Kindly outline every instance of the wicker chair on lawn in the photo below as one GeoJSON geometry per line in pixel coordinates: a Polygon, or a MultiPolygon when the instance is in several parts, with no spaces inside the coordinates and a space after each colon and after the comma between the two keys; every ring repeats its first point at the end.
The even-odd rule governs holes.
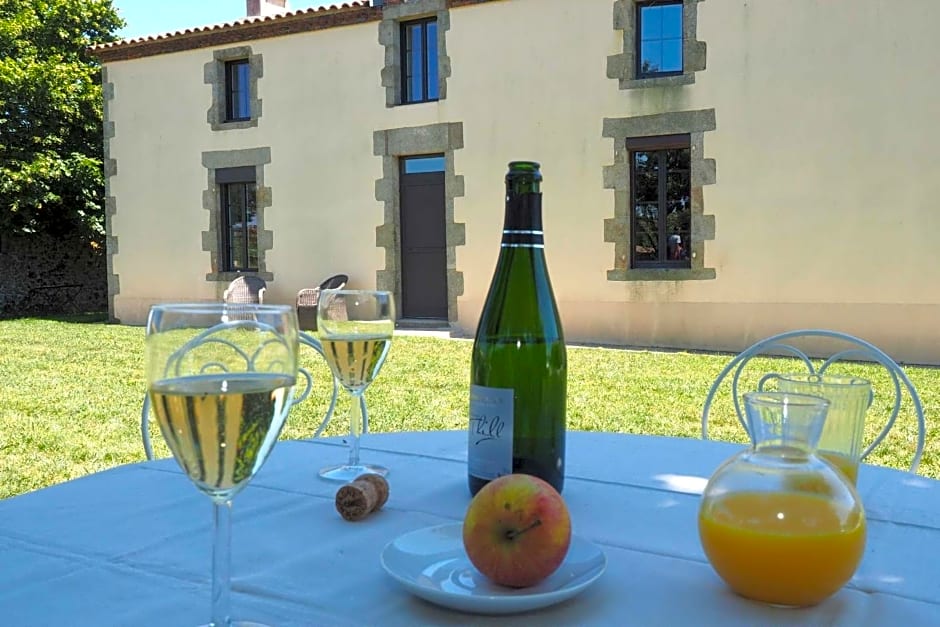
{"type": "Polygon", "coordinates": [[[343,274],[339,274],[330,277],[322,282],[318,287],[301,289],[298,293],[296,303],[298,320],[301,330],[317,330],[317,315],[319,299],[322,290],[329,289],[342,289],[346,284],[348,280],[348,276],[343,274]]]}
{"type": "Polygon", "coordinates": [[[266,283],[262,278],[251,275],[242,275],[233,280],[223,293],[223,301],[227,303],[236,304],[263,304],[264,300],[264,293],[266,289],[266,283]]]}
{"type": "Polygon", "coordinates": [[[263,304],[266,287],[266,282],[259,277],[251,275],[242,275],[232,281],[223,293],[223,301],[227,304],[226,313],[222,320],[227,321],[252,318],[244,312],[244,305],[263,304]]]}

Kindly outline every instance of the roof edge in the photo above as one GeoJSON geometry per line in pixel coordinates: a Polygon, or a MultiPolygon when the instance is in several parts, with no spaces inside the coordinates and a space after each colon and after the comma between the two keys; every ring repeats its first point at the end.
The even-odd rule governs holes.
{"type": "Polygon", "coordinates": [[[371,7],[369,0],[362,0],[336,6],[304,9],[272,16],[254,16],[232,22],[192,28],[164,34],[147,36],[92,46],[88,50],[103,63],[132,59],[243,42],[253,40],[382,20],[382,7],[371,7]]]}
{"type": "MultiPolygon", "coordinates": [[[[356,0],[326,7],[301,9],[276,15],[247,17],[231,22],[191,28],[164,34],[152,35],[91,46],[87,49],[103,63],[128,60],[177,52],[235,44],[255,40],[382,20],[383,6],[372,6],[371,0],[356,0]]],[[[507,0],[446,0],[447,8],[454,8],[507,0]]],[[[397,4],[408,0],[385,0],[389,4],[397,4]]]]}

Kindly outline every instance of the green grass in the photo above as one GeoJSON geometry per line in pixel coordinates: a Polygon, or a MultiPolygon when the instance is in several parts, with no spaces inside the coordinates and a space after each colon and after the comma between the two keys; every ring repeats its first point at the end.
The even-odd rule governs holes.
{"type": "MultiPolygon", "coordinates": [[[[143,328],[104,324],[95,318],[58,320],[38,319],[0,320],[0,499],[118,465],[144,459],[139,433],[139,413],[144,392],[143,367],[143,328]]],[[[713,379],[729,360],[730,355],[569,347],[568,429],[699,437],[702,403],[713,379]]],[[[398,335],[381,374],[367,393],[373,432],[466,429],[471,342],[398,335]]],[[[906,371],[918,389],[928,416],[927,446],[920,469],[922,475],[940,479],[940,432],[928,419],[940,413],[940,368],[906,367],[906,371]]],[[[292,410],[283,438],[310,437],[327,405],[329,375],[326,366],[311,352],[304,352],[303,363],[313,371],[317,384],[310,399],[292,410]]],[[[911,458],[916,431],[912,412],[905,406],[895,430],[868,461],[905,469],[911,458]]],[[[744,442],[745,435],[733,416],[729,393],[720,397],[710,422],[711,437],[744,442]]],[[[883,392],[888,381],[869,366],[859,365],[861,375],[874,379],[876,398],[871,417],[887,415],[883,392]]],[[[348,401],[342,397],[328,434],[343,434],[348,401]]],[[[159,456],[168,454],[156,427],[151,432],[159,456]]],[[[767,361],[757,363],[754,370],[787,369],[767,361]]],[[[872,438],[877,427],[871,426],[867,437],[872,438]]]]}

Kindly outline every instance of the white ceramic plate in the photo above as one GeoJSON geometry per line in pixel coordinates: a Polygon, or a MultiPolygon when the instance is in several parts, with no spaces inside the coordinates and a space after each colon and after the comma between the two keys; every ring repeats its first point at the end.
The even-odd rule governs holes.
{"type": "Polygon", "coordinates": [[[568,554],[557,571],[535,586],[519,589],[500,586],[490,581],[472,566],[463,547],[461,522],[421,529],[407,533],[390,542],[382,552],[381,561],[383,568],[409,591],[426,600],[452,609],[479,614],[509,614],[541,608],[569,599],[579,593],[599,578],[606,568],[606,557],[599,547],[576,536],[572,536],[568,554]]]}

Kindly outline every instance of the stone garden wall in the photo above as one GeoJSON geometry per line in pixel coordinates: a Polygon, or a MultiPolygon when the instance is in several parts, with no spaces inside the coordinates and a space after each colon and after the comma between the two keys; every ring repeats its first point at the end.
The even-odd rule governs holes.
{"type": "Polygon", "coordinates": [[[19,235],[0,233],[0,317],[42,314],[69,314],[107,311],[107,283],[106,254],[103,246],[97,247],[74,235],[54,236],[45,234],[19,235]]]}

